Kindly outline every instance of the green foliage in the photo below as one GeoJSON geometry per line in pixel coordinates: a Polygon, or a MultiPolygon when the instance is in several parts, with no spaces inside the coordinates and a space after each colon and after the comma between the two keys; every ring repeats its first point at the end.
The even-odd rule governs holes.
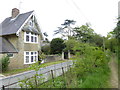
{"type": "Polygon", "coordinates": [[[117,40],[117,54],[119,62],[120,60],[120,20],[119,20],[116,27],[113,32],[113,36],[114,34],[117,40]]]}
{"type": "Polygon", "coordinates": [[[87,75],[85,78],[85,79],[83,83],[79,85],[79,88],[108,88],[108,84],[107,83],[109,82],[107,82],[110,78],[109,79],[110,72],[109,74],[110,70],[107,68],[103,68],[105,69],[97,70],[99,71],[94,73],[90,75],[87,75]]]}
{"type": "Polygon", "coordinates": [[[34,64],[30,65],[29,69],[30,67],[30,70],[35,70],[36,72],[36,73],[33,77],[29,78],[25,77],[25,79],[20,81],[19,82],[19,86],[22,88],[38,88],[39,85],[43,82],[44,78],[39,78],[43,75],[42,74],[38,74],[38,70],[40,69],[40,66],[38,62],[37,62],[34,64]]]}
{"type": "Polygon", "coordinates": [[[76,40],[74,39],[70,39],[65,42],[66,48],[68,50],[72,50],[72,47],[73,49],[75,42],[76,44],[76,40]]]}
{"type": "Polygon", "coordinates": [[[118,49],[117,45],[118,47],[117,40],[116,38],[111,38],[107,40],[106,39],[105,46],[106,48],[113,52],[117,52],[117,47],[118,49]]]}
{"type": "Polygon", "coordinates": [[[107,64],[109,60],[108,56],[109,57],[108,55],[107,57],[105,52],[104,52],[99,48],[91,46],[88,44],[82,44],[78,43],[74,48],[75,51],[80,51],[76,53],[76,55],[78,58],[77,59],[79,60],[76,61],[75,68],[74,68],[78,75],[81,76],[85,75],[87,71],[88,74],[88,72],[92,73],[92,72],[96,71],[96,68],[103,67],[106,65],[107,65],[107,64]]]}
{"type": "Polygon", "coordinates": [[[104,39],[101,35],[97,34],[95,34],[91,37],[90,42],[91,43],[92,43],[99,47],[102,47],[103,45],[103,39],[104,39]]]}
{"type": "Polygon", "coordinates": [[[50,45],[45,45],[41,47],[41,51],[47,55],[51,54],[50,53],[50,45]]]}
{"type": "MultiPolygon", "coordinates": [[[[67,43],[66,41],[66,47],[74,51],[76,56],[76,60],[74,60],[74,66],[71,68],[70,68],[68,72],[64,73],[64,75],[60,77],[54,78],[54,82],[53,80],[47,81],[49,82],[42,84],[44,85],[40,85],[37,83],[35,83],[37,81],[34,81],[35,80],[40,80],[35,78],[33,82],[36,84],[34,86],[38,88],[47,88],[45,87],[52,88],[103,88],[108,87],[108,80],[110,76],[110,70],[108,66],[108,63],[110,59],[110,54],[111,54],[109,50],[103,52],[103,50],[102,49],[98,47],[92,46],[90,44],[86,43],[82,43],[75,40],[69,39],[67,43]],[[69,45],[70,44],[72,45],[69,45]]],[[[34,67],[36,70],[36,72],[39,68],[37,69],[34,67]]],[[[26,85],[30,86],[29,84],[26,85]]]]}
{"type": "Polygon", "coordinates": [[[114,32],[115,37],[119,40],[117,41],[120,41],[120,21],[118,21],[117,25],[113,32],[114,32]]]}
{"type": "Polygon", "coordinates": [[[87,25],[83,25],[80,27],[76,27],[74,28],[75,34],[74,35],[77,39],[82,41],[83,42],[89,42],[92,37],[94,34],[94,30],[92,29],[87,25]]]}
{"type": "Polygon", "coordinates": [[[74,50],[78,50],[80,52],[77,52],[77,57],[78,57],[74,67],[73,69],[77,75],[77,76],[81,78],[80,80],[81,80],[84,82],[78,86],[81,88],[101,88],[106,87],[103,85],[107,85],[108,82],[107,82],[109,78],[110,75],[109,74],[110,71],[108,67],[108,63],[110,59],[110,53],[109,51],[103,52],[100,48],[91,46],[88,44],[83,44],[78,43],[74,48],[74,50]],[[102,80],[104,81],[101,81],[102,80]]]}
{"type": "Polygon", "coordinates": [[[50,44],[51,52],[51,54],[61,54],[63,49],[65,48],[64,40],[63,40],[60,38],[56,38],[52,39],[52,40],[50,44]]]}
{"type": "Polygon", "coordinates": [[[44,88],[48,87],[49,88],[108,88],[108,81],[110,77],[110,70],[108,66],[108,63],[110,58],[110,54],[109,50],[105,52],[103,52],[100,48],[91,46],[89,44],[81,43],[77,42],[79,43],[75,43],[73,48],[71,48],[75,51],[77,51],[76,56],[76,61],[74,62],[74,66],[67,72],[62,76],[58,77],[54,79],[54,83],[53,80],[48,81],[48,82],[43,84],[41,87],[44,88]]]}
{"type": "Polygon", "coordinates": [[[2,70],[0,70],[0,71],[4,71],[2,72],[7,71],[9,63],[10,63],[9,58],[8,56],[5,56],[1,58],[0,61],[2,65],[2,70]]]}
{"type": "Polygon", "coordinates": [[[44,53],[42,52],[43,53],[39,54],[38,63],[41,64],[42,60],[44,60],[46,57],[44,53]]]}
{"type": "Polygon", "coordinates": [[[89,25],[83,25],[79,27],[75,27],[74,30],[74,37],[78,40],[85,43],[90,43],[95,46],[102,47],[103,47],[103,40],[104,38],[100,35],[94,32],[95,31],[91,28],[90,27],[89,25]]]}

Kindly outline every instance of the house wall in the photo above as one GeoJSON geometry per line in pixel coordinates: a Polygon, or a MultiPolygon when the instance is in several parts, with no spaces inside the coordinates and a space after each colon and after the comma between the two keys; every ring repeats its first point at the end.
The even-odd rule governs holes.
{"type": "MultiPolygon", "coordinates": [[[[24,64],[24,51],[39,51],[40,49],[40,43],[36,44],[32,43],[34,44],[30,43],[24,43],[24,33],[25,32],[21,31],[18,37],[15,35],[13,35],[7,36],[8,40],[13,44],[16,49],[17,47],[18,53],[14,53],[14,56],[11,58],[10,59],[9,69],[11,70],[12,69],[17,69],[24,68],[30,66],[28,64],[24,64]]],[[[40,37],[39,35],[38,42],[40,42],[40,37]]]]}
{"type": "Polygon", "coordinates": [[[0,54],[0,59],[2,59],[2,57],[6,56],[4,55],[6,54],[0,54]]]}

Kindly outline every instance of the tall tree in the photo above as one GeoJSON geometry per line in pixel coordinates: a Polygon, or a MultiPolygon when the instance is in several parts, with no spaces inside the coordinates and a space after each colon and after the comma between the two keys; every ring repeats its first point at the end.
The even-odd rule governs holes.
{"type": "Polygon", "coordinates": [[[48,35],[45,31],[43,34],[45,37],[45,38],[44,42],[49,43],[49,41],[47,37],[48,37],[48,35]]]}
{"type": "Polygon", "coordinates": [[[67,37],[68,38],[72,36],[73,34],[73,27],[72,29],[71,25],[74,25],[76,21],[72,20],[70,20],[66,19],[63,24],[60,24],[63,26],[59,27],[58,26],[58,30],[56,30],[55,29],[54,34],[61,34],[63,38],[64,37],[67,37]]]}
{"type": "Polygon", "coordinates": [[[88,24],[84,25],[80,26],[82,27],[75,27],[74,30],[75,31],[74,35],[77,39],[82,41],[83,42],[89,42],[92,37],[94,34],[94,30],[91,28],[90,28],[88,24]]]}

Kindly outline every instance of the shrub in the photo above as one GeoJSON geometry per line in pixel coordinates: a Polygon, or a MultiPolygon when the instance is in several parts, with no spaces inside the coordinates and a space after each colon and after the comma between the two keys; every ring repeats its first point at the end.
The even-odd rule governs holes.
{"type": "Polygon", "coordinates": [[[2,69],[1,71],[6,71],[8,68],[9,62],[10,64],[9,57],[7,56],[5,56],[0,59],[2,66],[1,70],[2,69]]]}

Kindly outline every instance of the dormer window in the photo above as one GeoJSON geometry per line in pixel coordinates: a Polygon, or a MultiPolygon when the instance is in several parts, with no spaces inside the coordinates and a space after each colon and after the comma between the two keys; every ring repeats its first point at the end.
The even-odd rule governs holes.
{"type": "Polygon", "coordinates": [[[29,26],[32,27],[34,27],[34,16],[32,16],[29,22],[29,26]]]}
{"type": "Polygon", "coordinates": [[[33,26],[33,23],[30,19],[29,24],[31,26],[33,26]]]}

